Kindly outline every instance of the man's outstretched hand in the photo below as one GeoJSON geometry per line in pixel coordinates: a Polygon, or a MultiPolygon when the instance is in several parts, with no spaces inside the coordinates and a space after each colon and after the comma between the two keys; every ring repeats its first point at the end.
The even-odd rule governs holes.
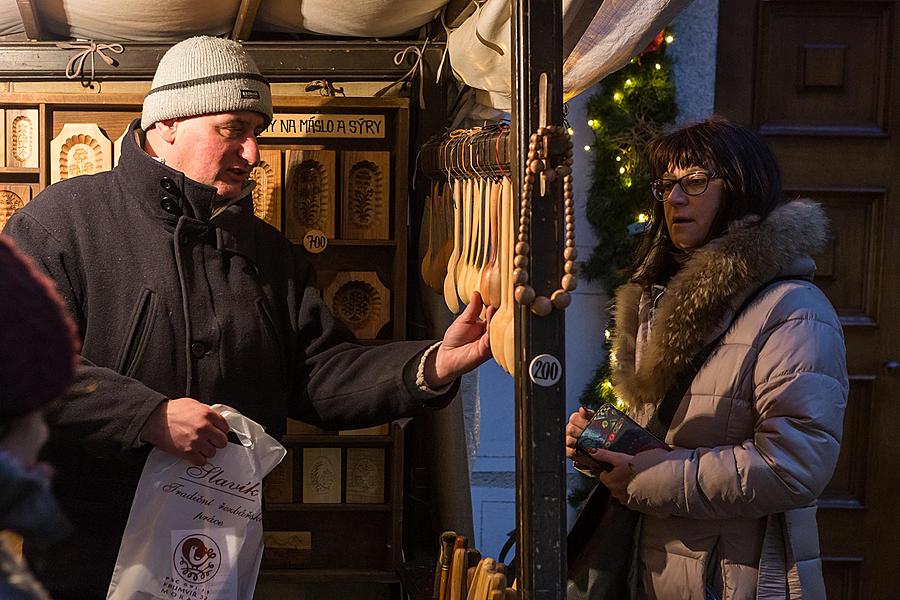
{"type": "Polygon", "coordinates": [[[490,347],[489,334],[490,321],[497,309],[490,307],[486,310],[484,319],[480,318],[483,306],[482,299],[478,292],[474,292],[466,309],[447,329],[438,349],[430,354],[426,360],[424,373],[426,384],[432,388],[439,388],[449,383],[461,375],[479,366],[492,356],[490,347]]]}

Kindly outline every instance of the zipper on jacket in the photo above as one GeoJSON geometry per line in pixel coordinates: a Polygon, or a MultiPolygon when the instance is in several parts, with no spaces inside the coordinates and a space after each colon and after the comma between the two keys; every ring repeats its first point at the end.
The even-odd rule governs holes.
{"type": "Polygon", "coordinates": [[[156,306],[156,297],[153,291],[145,288],[142,292],[132,315],[129,332],[121,351],[116,366],[116,372],[128,377],[133,375],[143,354],[156,306]]]}

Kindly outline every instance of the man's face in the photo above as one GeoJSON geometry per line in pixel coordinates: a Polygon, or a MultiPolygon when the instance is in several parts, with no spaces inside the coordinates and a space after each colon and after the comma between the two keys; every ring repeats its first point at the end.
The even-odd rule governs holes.
{"type": "Polygon", "coordinates": [[[251,170],[259,160],[257,136],[263,130],[264,118],[258,113],[251,111],[238,111],[179,119],[175,121],[174,141],[166,158],[166,164],[182,172],[189,178],[200,183],[215,187],[220,197],[230,200],[240,197],[242,187],[248,178],[251,170]]]}

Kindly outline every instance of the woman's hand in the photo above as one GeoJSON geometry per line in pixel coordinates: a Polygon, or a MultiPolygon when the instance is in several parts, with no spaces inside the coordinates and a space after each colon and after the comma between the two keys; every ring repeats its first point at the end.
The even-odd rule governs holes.
{"type": "Polygon", "coordinates": [[[586,470],[591,469],[590,465],[584,463],[583,457],[577,453],[575,444],[590,420],[593,416],[594,412],[581,406],[578,411],[571,414],[565,431],[566,435],[566,456],[574,462],[577,466],[586,470]]]}
{"type": "Polygon", "coordinates": [[[612,496],[625,506],[629,498],[627,489],[635,474],[631,461],[633,457],[630,455],[603,449],[591,449],[590,454],[595,460],[612,465],[612,469],[606,470],[592,469],[596,476],[609,490],[612,496]]]}
{"type": "Polygon", "coordinates": [[[600,449],[591,449],[589,453],[596,463],[588,460],[581,454],[576,451],[575,444],[588,424],[594,413],[582,406],[577,412],[571,414],[566,429],[566,456],[573,461],[578,468],[589,471],[603,483],[610,491],[612,496],[624,504],[628,500],[627,487],[635,475],[630,462],[631,455],[600,449]]]}

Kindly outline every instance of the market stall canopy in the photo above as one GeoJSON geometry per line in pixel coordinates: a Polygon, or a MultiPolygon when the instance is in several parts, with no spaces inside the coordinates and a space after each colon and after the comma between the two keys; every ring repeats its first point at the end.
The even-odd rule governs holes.
{"type": "MultiPolygon", "coordinates": [[[[448,33],[448,57],[454,76],[477,91],[476,103],[500,111],[510,111],[510,0],[355,0],[348,2],[329,0],[118,0],[0,0],[0,39],[91,40],[129,42],[169,42],[195,35],[228,35],[241,39],[260,39],[272,34],[292,34],[372,38],[416,37],[416,30],[438,18],[448,33]]],[[[564,85],[566,98],[571,98],[619,68],[643,48],[692,0],[562,0],[564,21],[564,85]]]]}

